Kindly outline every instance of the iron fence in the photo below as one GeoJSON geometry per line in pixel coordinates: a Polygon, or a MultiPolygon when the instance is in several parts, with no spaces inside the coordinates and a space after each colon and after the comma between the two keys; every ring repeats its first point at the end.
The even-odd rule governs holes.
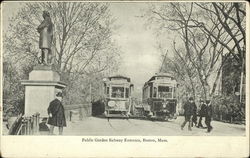
{"type": "Polygon", "coordinates": [[[31,116],[25,116],[19,115],[16,120],[12,125],[9,130],[9,135],[35,135],[39,130],[39,123],[40,115],[41,114],[37,113],[31,116]]]}

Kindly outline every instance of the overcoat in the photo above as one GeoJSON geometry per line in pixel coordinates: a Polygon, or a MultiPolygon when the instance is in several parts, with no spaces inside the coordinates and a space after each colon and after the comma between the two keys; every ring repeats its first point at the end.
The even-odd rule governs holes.
{"type": "Polygon", "coordinates": [[[197,107],[195,103],[192,103],[193,109],[193,116],[192,120],[193,122],[197,122],[197,107]]]}
{"type": "Polygon", "coordinates": [[[200,116],[203,117],[207,116],[206,115],[206,104],[203,103],[201,106],[200,112],[200,116]]]}
{"type": "Polygon", "coordinates": [[[212,113],[213,113],[212,109],[212,105],[210,104],[208,104],[206,108],[206,118],[211,119],[212,117],[212,113]]]}
{"type": "Polygon", "coordinates": [[[185,116],[189,116],[194,115],[194,113],[196,106],[194,102],[193,103],[189,102],[187,102],[184,106],[184,114],[185,116]]]}
{"type": "Polygon", "coordinates": [[[49,117],[48,122],[48,124],[60,127],[66,126],[66,121],[65,117],[64,108],[62,104],[58,99],[54,99],[50,104],[47,110],[48,110],[48,114],[52,113],[52,117],[49,117]]]}
{"type": "Polygon", "coordinates": [[[50,17],[45,17],[45,18],[42,22],[38,27],[37,29],[40,34],[39,43],[39,48],[42,49],[47,48],[45,49],[50,49],[51,47],[51,45],[53,37],[53,23],[51,21],[50,17]]]}

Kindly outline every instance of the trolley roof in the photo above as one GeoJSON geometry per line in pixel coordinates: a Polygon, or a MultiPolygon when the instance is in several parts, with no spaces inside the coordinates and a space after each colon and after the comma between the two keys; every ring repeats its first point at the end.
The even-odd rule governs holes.
{"type": "Polygon", "coordinates": [[[144,86],[148,84],[149,82],[154,81],[155,81],[157,77],[164,77],[172,79],[170,80],[175,80],[173,76],[174,75],[172,75],[169,73],[156,73],[155,75],[150,78],[147,82],[145,82],[144,86]]]}
{"type": "Polygon", "coordinates": [[[118,78],[122,79],[126,79],[128,83],[129,81],[130,83],[130,78],[120,75],[116,75],[114,76],[109,77],[107,78],[111,81],[112,78],[120,79],[118,78]]]}
{"type": "Polygon", "coordinates": [[[154,80],[155,80],[156,77],[167,77],[171,78],[172,81],[174,79],[173,75],[172,75],[169,73],[156,73],[155,75],[150,78],[148,82],[154,80]]]}

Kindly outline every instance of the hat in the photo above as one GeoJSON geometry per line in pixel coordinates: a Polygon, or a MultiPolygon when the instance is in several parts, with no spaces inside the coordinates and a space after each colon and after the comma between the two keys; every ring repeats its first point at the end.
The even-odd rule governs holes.
{"type": "Polygon", "coordinates": [[[206,100],[206,104],[209,104],[210,102],[210,100],[206,100]]]}
{"type": "Polygon", "coordinates": [[[62,92],[57,92],[56,97],[62,97],[62,92]]]}
{"type": "Polygon", "coordinates": [[[44,10],[43,13],[45,16],[50,16],[50,13],[48,11],[44,10]]]}

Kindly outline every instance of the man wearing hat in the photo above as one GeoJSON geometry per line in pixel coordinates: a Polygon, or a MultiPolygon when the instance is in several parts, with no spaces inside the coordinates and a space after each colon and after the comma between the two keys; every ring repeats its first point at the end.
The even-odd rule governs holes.
{"type": "Polygon", "coordinates": [[[206,116],[206,105],[202,99],[201,101],[201,107],[199,112],[200,118],[199,119],[198,128],[201,128],[199,127],[203,128],[202,122],[202,118],[206,116]]]}
{"type": "Polygon", "coordinates": [[[212,108],[211,101],[210,100],[206,100],[206,110],[205,123],[207,126],[207,132],[212,132],[210,131],[214,128],[211,126],[212,114],[212,108]]]}
{"type": "Polygon", "coordinates": [[[182,131],[184,127],[187,122],[189,123],[188,126],[188,130],[191,131],[191,129],[192,117],[193,117],[196,105],[195,105],[193,97],[190,97],[188,102],[184,105],[184,114],[185,120],[181,126],[182,131]]]}
{"type": "Polygon", "coordinates": [[[55,126],[57,126],[59,129],[59,135],[62,135],[63,131],[63,127],[66,127],[66,121],[65,117],[64,108],[61,102],[62,100],[62,94],[63,93],[59,92],[56,94],[56,98],[51,102],[48,108],[49,119],[48,120],[48,124],[50,124],[50,134],[53,135],[54,127],[55,126]]]}

